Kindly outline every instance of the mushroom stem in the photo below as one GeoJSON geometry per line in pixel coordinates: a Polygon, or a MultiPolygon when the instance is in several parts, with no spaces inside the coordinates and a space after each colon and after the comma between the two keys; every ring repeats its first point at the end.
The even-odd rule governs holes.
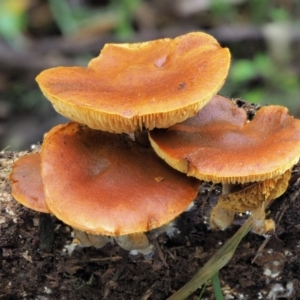
{"type": "Polygon", "coordinates": [[[222,207],[223,206],[219,203],[217,203],[215,207],[212,209],[210,217],[210,227],[214,230],[224,230],[233,223],[234,219],[235,212],[226,208],[222,207]]]}
{"type": "Polygon", "coordinates": [[[154,234],[155,237],[158,237],[160,234],[165,233],[170,238],[174,237],[174,234],[176,234],[180,232],[175,226],[175,225],[174,221],[172,221],[168,223],[150,231],[150,232],[154,234]]]}
{"type": "Polygon", "coordinates": [[[226,183],[228,184],[223,183],[225,184],[222,184],[222,193],[223,195],[231,193],[232,189],[234,185],[232,184],[226,183]]]}
{"type": "Polygon", "coordinates": [[[77,229],[73,229],[75,235],[75,239],[72,241],[77,243],[76,239],[78,240],[80,244],[79,245],[83,247],[89,247],[93,246],[98,249],[101,248],[106,245],[109,241],[109,237],[107,236],[101,235],[97,235],[89,234],[85,232],[81,231],[77,229]]]}
{"type": "Polygon", "coordinates": [[[251,210],[251,217],[252,221],[253,231],[254,232],[260,235],[266,234],[267,233],[271,233],[275,231],[275,222],[271,219],[265,219],[265,202],[261,202],[263,203],[258,207],[255,209],[251,210]]]}
{"type": "Polygon", "coordinates": [[[140,131],[135,131],[134,134],[134,138],[136,142],[140,145],[144,147],[149,148],[151,147],[148,135],[148,130],[142,130],[140,131]]]}
{"type": "MultiPolygon", "coordinates": [[[[212,210],[210,216],[210,227],[214,230],[224,230],[229,226],[231,225],[234,220],[234,218],[235,212],[224,207],[223,206],[223,205],[218,202],[212,210]]],[[[232,190],[233,184],[224,184],[226,183],[222,184],[222,195],[229,194],[230,194],[232,190]]]]}
{"type": "Polygon", "coordinates": [[[143,233],[134,233],[126,235],[113,237],[118,245],[122,248],[128,251],[130,251],[130,253],[135,255],[136,254],[141,253],[144,255],[148,255],[152,252],[154,247],[149,242],[149,240],[147,236],[143,233]]]}

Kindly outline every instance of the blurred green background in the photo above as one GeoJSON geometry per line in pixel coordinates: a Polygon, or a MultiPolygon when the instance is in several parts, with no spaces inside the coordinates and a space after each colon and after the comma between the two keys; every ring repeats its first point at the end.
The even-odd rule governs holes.
{"type": "Polygon", "coordinates": [[[293,115],[300,117],[300,1],[294,0],[136,0],[17,0],[0,0],[0,149],[19,150],[29,148],[31,144],[42,140],[44,133],[57,123],[66,122],[52,108],[42,95],[35,82],[35,76],[42,70],[50,67],[64,65],[86,65],[91,58],[98,55],[104,44],[110,42],[134,42],[150,40],[165,37],[173,37],[192,31],[204,31],[216,37],[222,45],[230,48],[232,55],[232,62],[229,76],[220,94],[232,98],[240,98],[254,103],[267,104],[280,104],[288,107],[293,115]]]}

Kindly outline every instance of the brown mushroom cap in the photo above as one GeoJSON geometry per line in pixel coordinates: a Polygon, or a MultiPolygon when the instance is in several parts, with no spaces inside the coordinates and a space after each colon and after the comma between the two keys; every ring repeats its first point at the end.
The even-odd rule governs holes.
{"type": "Polygon", "coordinates": [[[282,174],[296,164],[300,157],[300,121],[288,115],[288,111],[285,107],[277,106],[266,106],[259,110],[252,121],[248,122],[246,114],[244,110],[235,106],[232,102],[220,96],[215,96],[197,115],[167,129],[156,129],[149,133],[151,145],[159,156],[176,169],[206,181],[226,183],[242,183],[266,180],[282,174]]]}
{"type": "Polygon", "coordinates": [[[41,154],[42,159],[41,170],[47,204],[52,213],[64,222],[75,228],[92,234],[121,235],[146,231],[156,228],[170,221],[183,212],[196,197],[200,181],[188,177],[174,170],[164,163],[154,152],[151,148],[145,148],[132,141],[128,136],[118,135],[91,129],[89,127],[72,122],[67,124],[54,127],[45,137],[41,154]]]}
{"type": "Polygon", "coordinates": [[[223,84],[228,72],[230,61],[230,54],[228,48],[222,48],[213,37],[201,32],[193,32],[173,39],[169,38],[134,44],[106,44],[98,57],[91,60],[87,68],[79,67],[61,67],[48,69],[39,74],[36,79],[46,98],[50,100],[57,111],[63,115],[75,121],[86,124],[92,128],[112,132],[120,133],[125,132],[129,133],[144,128],[151,129],[155,127],[165,128],[182,121],[193,115],[215,95],[223,84]]]}
{"type": "Polygon", "coordinates": [[[41,162],[39,153],[35,153],[19,158],[14,164],[13,169],[9,177],[11,182],[12,194],[15,199],[20,203],[25,206],[39,212],[50,213],[49,209],[46,204],[40,172],[40,162],[41,162]]]}

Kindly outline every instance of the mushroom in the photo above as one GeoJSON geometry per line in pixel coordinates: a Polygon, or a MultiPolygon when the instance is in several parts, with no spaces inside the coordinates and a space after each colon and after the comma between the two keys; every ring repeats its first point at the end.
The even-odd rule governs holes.
{"type": "Polygon", "coordinates": [[[83,246],[91,246],[102,247],[109,239],[105,236],[114,236],[117,243],[126,250],[135,250],[144,254],[151,252],[153,247],[143,232],[160,228],[171,221],[191,205],[197,194],[200,183],[197,179],[187,177],[166,165],[154,152],[151,148],[145,148],[131,140],[129,136],[113,134],[91,129],[86,126],[73,122],[65,125],[58,125],[46,134],[40,154],[31,154],[17,161],[11,174],[13,193],[17,201],[35,210],[50,212],[65,223],[75,228],[75,235],[83,246]],[[27,191],[34,193],[34,201],[31,200],[32,196],[27,191]],[[25,187],[20,190],[19,186],[25,187]]]}
{"type": "MultiPolygon", "coordinates": [[[[46,203],[42,180],[40,172],[40,168],[41,162],[40,153],[32,153],[18,159],[14,164],[12,171],[9,177],[11,182],[12,194],[15,199],[21,204],[33,210],[47,214],[51,213],[46,203]]],[[[84,247],[95,246],[93,247],[99,248],[103,247],[109,240],[109,238],[105,236],[100,236],[90,235],[77,229],[73,229],[76,238],[74,239],[73,244],[79,244],[84,247]]]]}
{"type": "Polygon", "coordinates": [[[12,194],[15,199],[20,203],[25,206],[36,211],[46,213],[50,213],[50,211],[46,204],[45,199],[40,171],[40,164],[41,162],[39,153],[34,153],[27,155],[20,158],[14,163],[13,169],[9,177],[11,182],[12,194]]]}
{"type": "Polygon", "coordinates": [[[228,73],[230,61],[230,54],[228,48],[222,48],[212,36],[201,32],[194,32],[172,39],[168,38],[140,43],[132,44],[109,44],[105,45],[99,56],[91,60],[87,68],[81,67],[61,67],[48,69],[39,74],[36,79],[43,93],[52,103],[57,112],[73,120],[87,125],[91,128],[116,133],[131,133],[142,129],[165,128],[182,121],[196,114],[222,86],[228,73]]]}
{"type": "Polygon", "coordinates": [[[149,133],[151,144],[156,153],[175,169],[202,180],[223,184],[223,194],[212,212],[210,222],[213,229],[224,229],[232,223],[235,212],[251,211],[254,231],[259,234],[274,230],[275,226],[273,220],[265,220],[265,207],[274,199],[280,196],[287,188],[291,169],[298,161],[300,157],[300,121],[288,115],[288,110],[284,107],[271,105],[261,108],[252,120],[248,122],[245,110],[235,106],[232,102],[220,96],[215,96],[206,106],[193,117],[180,124],[175,125],[167,129],[155,129],[149,133]]]}
{"type": "Polygon", "coordinates": [[[240,212],[251,211],[251,215],[253,228],[253,231],[259,234],[263,234],[269,232],[273,232],[275,229],[275,222],[271,219],[265,220],[265,209],[272,200],[278,198],[286,191],[291,175],[291,170],[289,169],[281,175],[263,181],[240,185],[223,185],[223,193],[219,197],[217,205],[213,209],[211,213],[210,224],[213,229],[225,229],[234,221],[234,212],[240,212]]]}

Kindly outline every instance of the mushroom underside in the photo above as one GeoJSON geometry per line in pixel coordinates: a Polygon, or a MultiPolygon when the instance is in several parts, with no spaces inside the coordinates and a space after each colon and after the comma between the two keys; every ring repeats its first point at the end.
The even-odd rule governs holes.
{"type": "Polygon", "coordinates": [[[268,232],[273,232],[275,229],[275,222],[271,219],[265,220],[265,209],[271,202],[273,200],[281,196],[286,191],[291,175],[291,168],[281,175],[264,181],[240,185],[223,185],[223,190],[226,190],[226,194],[224,193],[219,197],[218,202],[211,212],[210,224],[213,229],[219,229],[224,230],[233,222],[235,213],[243,213],[247,211],[251,212],[253,231],[258,234],[264,234],[268,232]]]}

